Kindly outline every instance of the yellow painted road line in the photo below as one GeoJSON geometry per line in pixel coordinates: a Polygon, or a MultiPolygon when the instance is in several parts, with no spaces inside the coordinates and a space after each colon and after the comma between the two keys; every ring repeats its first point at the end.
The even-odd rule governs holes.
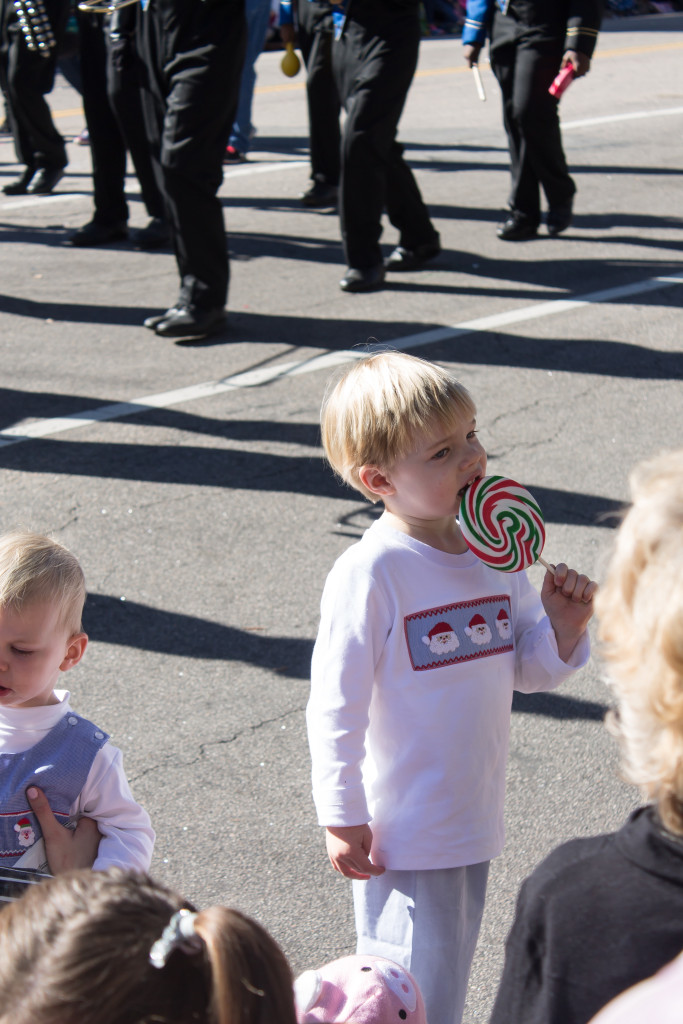
{"type": "MultiPolygon", "coordinates": [[[[598,61],[611,58],[683,49],[683,42],[666,43],[636,46],[597,51],[594,60],[598,61]]],[[[255,94],[260,95],[277,93],[302,91],[305,87],[305,79],[295,82],[285,82],[273,85],[256,87],[255,94]]],[[[470,68],[463,63],[463,66],[432,69],[423,69],[416,72],[415,78],[424,78],[437,76],[470,73],[470,68]]],[[[53,111],[53,118],[60,118],[84,114],[81,108],[62,111],[53,111]]]]}
{"type": "MultiPolygon", "coordinates": [[[[655,52],[683,49],[683,42],[645,45],[636,47],[628,47],[597,51],[594,60],[598,61],[602,59],[655,52]]],[[[436,76],[471,73],[471,69],[463,62],[462,66],[431,69],[422,69],[417,71],[415,77],[419,79],[436,76]]],[[[305,81],[294,83],[290,82],[268,86],[256,87],[255,92],[259,94],[264,94],[304,89],[305,81]]]]}

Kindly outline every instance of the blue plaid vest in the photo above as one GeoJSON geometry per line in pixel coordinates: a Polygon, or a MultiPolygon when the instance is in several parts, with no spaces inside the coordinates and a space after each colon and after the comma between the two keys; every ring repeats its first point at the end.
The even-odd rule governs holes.
{"type": "Polygon", "coordinates": [[[70,711],[36,745],[21,753],[0,753],[0,864],[13,866],[42,835],[38,822],[26,798],[26,789],[33,784],[45,792],[53,812],[64,825],[68,823],[70,809],[84,786],[96,755],[109,737],[92,723],[70,711]]]}

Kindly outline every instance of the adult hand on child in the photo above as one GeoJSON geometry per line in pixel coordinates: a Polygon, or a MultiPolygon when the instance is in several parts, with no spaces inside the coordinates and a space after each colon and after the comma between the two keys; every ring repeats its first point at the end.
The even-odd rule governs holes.
{"type": "Polygon", "coordinates": [[[364,880],[368,880],[371,875],[380,875],[386,871],[384,867],[372,863],[369,857],[372,843],[372,832],[368,824],[344,827],[326,827],[326,840],[328,855],[334,868],[346,877],[364,880]]]}
{"type": "Polygon", "coordinates": [[[68,829],[56,819],[42,790],[32,786],[27,789],[27,798],[37,818],[43,835],[48,863],[51,873],[55,875],[77,868],[91,868],[96,858],[101,837],[96,822],[89,818],[84,817],[78,820],[75,830],[68,829]]]}
{"type": "Polygon", "coordinates": [[[553,627],[558,645],[558,653],[561,660],[567,662],[593,614],[593,597],[598,588],[596,583],[563,563],[558,563],[554,573],[547,571],[542,585],[541,598],[545,610],[553,627]]]}

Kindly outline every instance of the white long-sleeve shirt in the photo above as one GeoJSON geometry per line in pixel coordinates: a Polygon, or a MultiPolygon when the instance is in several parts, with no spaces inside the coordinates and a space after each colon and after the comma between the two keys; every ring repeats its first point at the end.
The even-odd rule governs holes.
{"type": "Polygon", "coordinates": [[[537,594],[524,573],[503,573],[488,568],[472,554],[450,555],[405,535],[379,520],[338,559],[326,582],[321,604],[321,621],[312,661],[312,689],[306,714],[313,767],[313,794],[321,826],[347,826],[370,822],[373,833],[372,860],[391,869],[430,869],[478,863],[499,855],[504,841],[503,804],[513,688],[528,692],[553,689],[588,660],[588,636],[581,638],[568,665],[559,659],[553,630],[537,594]]]}
{"type": "MultiPolygon", "coordinates": [[[[148,814],[134,799],[124,772],[121,751],[107,741],[96,754],[85,785],[69,810],[73,821],[84,815],[95,820],[102,835],[96,859],[93,866],[94,870],[104,870],[113,866],[142,871],[149,870],[155,837],[148,814]]],[[[54,691],[60,703],[39,707],[17,708],[0,708],[0,753],[21,753],[37,744],[71,710],[69,691],[54,691]]]]}

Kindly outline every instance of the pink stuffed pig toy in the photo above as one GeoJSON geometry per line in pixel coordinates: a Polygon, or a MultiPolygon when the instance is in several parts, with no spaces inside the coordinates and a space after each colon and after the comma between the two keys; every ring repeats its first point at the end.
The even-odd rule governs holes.
{"type": "Polygon", "coordinates": [[[352,955],[331,962],[316,970],[305,971],[295,982],[295,994],[298,1024],[390,1024],[427,1024],[423,999],[415,980],[404,968],[384,958],[371,955],[352,955]]]}

